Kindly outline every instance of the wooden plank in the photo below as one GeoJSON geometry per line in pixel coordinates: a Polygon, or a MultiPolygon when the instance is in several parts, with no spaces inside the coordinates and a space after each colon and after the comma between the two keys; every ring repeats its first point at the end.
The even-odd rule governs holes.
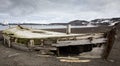
{"type": "Polygon", "coordinates": [[[11,40],[9,39],[10,40],[7,39],[8,48],[9,47],[11,47],[11,40]]]}
{"type": "Polygon", "coordinates": [[[71,32],[71,26],[72,25],[68,24],[66,30],[66,34],[70,34],[71,32]]]}
{"type": "Polygon", "coordinates": [[[52,46],[60,47],[63,46],[69,46],[80,45],[91,44],[104,43],[106,42],[106,38],[100,38],[98,39],[93,39],[91,42],[89,39],[83,40],[76,40],[72,41],[74,40],[68,41],[60,41],[56,44],[52,44],[52,46]]]}
{"type": "Polygon", "coordinates": [[[3,42],[4,46],[6,43],[6,39],[4,37],[4,44],[3,42]]]}
{"type": "Polygon", "coordinates": [[[31,39],[29,45],[31,46],[29,47],[34,47],[34,41],[35,40],[31,39]]]}
{"type": "Polygon", "coordinates": [[[16,37],[15,39],[15,43],[17,43],[18,39],[16,37]]]}
{"type": "Polygon", "coordinates": [[[29,48],[24,45],[25,44],[21,44],[13,42],[11,44],[13,48],[25,51],[29,51],[29,48]]]}
{"type": "Polygon", "coordinates": [[[45,50],[57,50],[57,48],[55,47],[34,47],[34,49],[45,50]]]}
{"type": "Polygon", "coordinates": [[[57,50],[57,56],[60,56],[60,51],[58,47],[57,50]]]}
{"type": "Polygon", "coordinates": [[[10,36],[6,35],[3,35],[4,39],[4,44],[8,43],[6,44],[8,45],[6,46],[11,47],[11,43],[10,36]]]}

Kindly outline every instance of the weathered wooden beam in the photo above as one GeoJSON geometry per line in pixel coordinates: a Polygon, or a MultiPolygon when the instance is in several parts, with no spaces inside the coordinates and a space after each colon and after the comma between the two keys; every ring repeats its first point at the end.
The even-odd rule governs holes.
{"type": "Polygon", "coordinates": [[[28,47],[30,51],[33,50],[34,46],[34,41],[35,40],[31,39],[30,40],[28,43],[28,47]]]}
{"type": "Polygon", "coordinates": [[[10,39],[8,40],[7,41],[8,47],[11,47],[11,43],[10,39]]]}
{"type": "Polygon", "coordinates": [[[57,56],[60,56],[60,51],[58,47],[57,50],[57,56]]]}
{"type": "Polygon", "coordinates": [[[15,39],[15,43],[17,43],[18,39],[16,37],[15,39]]]}
{"type": "Polygon", "coordinates": [[[71,25],[69,23],[67,26],[66,33],[69,34],[71,33],[71,25]]]}
{"type": "Polygon", "coordinates": [[[25,51],[29,51],[29,48],[27,47],[23,44],[12,42],[11,44],[13,48],[25,51]]]}
{"type": "Polygon", "coordinates": [[[43,46],[44,44],[44,39],[39,40],[41,41],[41,45],[39,46],[43,46]]]}
{"type": "Polygon", "coordinates": [[[57,48],[55,47],[34,47],[34,49],[39,50],[57,50],[57,48]]]}
{"type": "Polygon", "coordinates": [[[4,37],[4,46],[6,43],[6,39],[4,37]]]}
{"type": "Polygon", "coordinates": [[[55,43],[57,43],[59,40],[60,39],[56,39],[55,43]]]}
{"type": "Polygon", "coordinates": [[[52,44],[52,46],[60,47],[65,46],[72,46],[79,45],[92,44],[102,43],[106,43],[106,38],[100,38],[98,39],[93,39],[91,42],[89,39],[79,40],[70,40],[64,41],[60,41],[56,44],[52,44]]]}
{"type": "Polygon", "coordinates": [[[10,36],[6,35],[3,35],[4,39],[4,44],[8,43],[6,44],[8,45],[6,46],[11,47],[11,45],[10,36]]]}
{"type": "Polygon", "coordinates": [[[30,47],[34,47],[34,40],[32,38],[30,41],[30,47]]]}

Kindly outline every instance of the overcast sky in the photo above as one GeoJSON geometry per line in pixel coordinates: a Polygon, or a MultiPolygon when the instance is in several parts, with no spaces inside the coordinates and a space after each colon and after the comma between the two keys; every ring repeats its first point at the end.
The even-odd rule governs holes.
{"type": "Polygon", "coordinates": [[[90,20],[98,18],[104,18],[119,17],[120,15],[120,0],[0,0],[0,22],[3,22],[5,20],[9,22],[17,22],[17,23],[21,22],[21,23],[25,22],[42,23],[56,23],[54,22],[61,23],[68,22],[70,21],[79,19],[80,20],[90,20]]]}

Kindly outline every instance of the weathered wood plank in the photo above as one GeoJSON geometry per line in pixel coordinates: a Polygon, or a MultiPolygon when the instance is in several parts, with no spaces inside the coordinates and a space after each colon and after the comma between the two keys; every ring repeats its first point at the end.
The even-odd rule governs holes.
{"type": "Polygon", "coordinates": [[[52,44],[52,46],[60,47],[61,46],[66,46],[79,45],[91,44],[104,43],[105,43],[107,39],[105,38],[101,38],[97,39],[93,39],[91,42],[89,39],[80,40],[76,40],[66,41],[60,41],[56,44],[52,44]]]}
{"type": "Polygon", "coordinates": [[[57,48],[55,47],[34,47],[34,49],[45,50],[57,50],[57,48]]]}
{"type": "Polygon", "coordinates": [[[71,26],[72,25],[68,24],[66,30],[66,34],[70,34],[71,32],[71,26]]]}
{"type": "Polygon", "coordinates": [[[25,51],[29,51],[29,48],[23,44],[16,43],[12,42],[11,44],[13,48],[25,51]]]}

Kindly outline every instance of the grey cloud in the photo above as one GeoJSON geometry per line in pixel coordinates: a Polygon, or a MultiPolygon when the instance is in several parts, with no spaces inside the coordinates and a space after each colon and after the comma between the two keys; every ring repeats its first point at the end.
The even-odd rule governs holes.
{"type": "MultiPolygon", "coordinates": [[[[109,9],[105,7],[109,5],[109,3],[114,2],[113,0],[98,0],[100,1],[96,0],[0,0],[0,1],[4,3],[4,5],[2,4],[0,4],[0,6],[3,6],[1,7],[0,8],[1,9],[3,10],[0,10],[0,12],[6,12],[12,15],[18,15],[18,16],[22,15],[26,15],[37,12],[37,13],[48,12],[53,11],[54,13],[54,11],[58,12],[56,11],[60,12],[58,11],[64,12],[68,12],[66,13],[71,12],[73,12],[86,11],[86,12],[91,11],[96,11],[101,12],[101,11],[103,12],[107,9],[109,9]]],[[[118,0],[115,1],[118,2],[118,0]]],[[[112,9],[112,6],[111,7],[112,9]]]]}
{"type": "MultiPolygon", "coordinates": [[[[118,0],[0,0],[0,13],[4,13],[9,14],[9,16],[17,17],[15,18],[16,20],[20,18],[16,18],[19,17],[25,17],[20,19],[38,20],[46,20],[50,21],[49,20],[56,22],[61,21],[61,22],[63,21],[64,22],[68,20],[68,21],[74,19],[90,19],[102,17],[110,17],[119,16],[120,14],[118,14],[120,10],[119,3],[120,1],[118,0]],[[31,17],[28,17],[29,16],[31,17]]],[[[6,18],[5,16],[1,15],[2,16],[6,18]]]]}

